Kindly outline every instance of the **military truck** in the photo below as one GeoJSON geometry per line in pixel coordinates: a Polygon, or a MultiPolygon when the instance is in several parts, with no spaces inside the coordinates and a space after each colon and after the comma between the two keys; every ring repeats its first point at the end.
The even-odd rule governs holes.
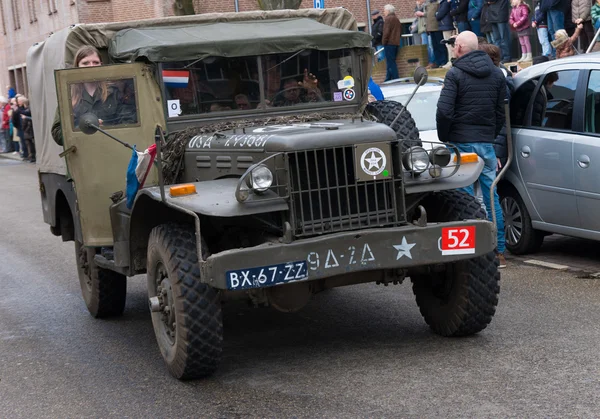
{"type": "MultiPolygon", "coordinates": [[[[202,378],[217,370],[223,347],[222,303],[235,299],[246,299],[258,307],[269,306],[285,312],[300,310],[315,293],[336,287],[366,283],[391,285],[410,277],[421,314],[434,332],[446,336],[466,336],[479,332],[489,324],[497,307],[500,279],[495,258],[496,230],[474,198],[457,190],[475,182],[484,163],[474,154],[462,154],[451,146],[424,147],[409,112],[396,102],[368,102],[368,85],[373,51],[369,35],[359,31],[351,13],[340,8],[200,15],[118,23],[70,26],[29,49],[27,63],[32,105],[38,152],[39,183],[44,219],[53,234],[75,243],[75,259],[84,300],[92,316],[100,318],[122,314],[125,305],[127,277],[146,273],[150,311],[158,345],[171,374],[180,379],[202,378]],[[130,116],[127,120],[103,125],[93,113],[77,117],[72,108],[72,87],[85,83],[107,83],[115,90],[130,116]],[[159,151],[145,183],[128,206],[125,197],[126,173],[132,152],[121,144],[126,143],[142,151],[155,144],[159,151]],[[75,51],[84,44],[100,49],[104,66],[72,69],[75,51]],[[58,147],[49,131],[58,109],[64,142],[58,147]]],[[[426,72],[417,71],[417,84],[426,80],[426,72]]]]}

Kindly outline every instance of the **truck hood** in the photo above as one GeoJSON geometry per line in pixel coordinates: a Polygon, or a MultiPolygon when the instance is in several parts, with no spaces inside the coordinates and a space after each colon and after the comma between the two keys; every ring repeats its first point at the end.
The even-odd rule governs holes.
{"type": "Polygon", "coordinates": [[[246,150],[276,152],[297,151],[364,143],[394,141],[396,140],[396,134],[391,128],[383,124],[357,119],[353,120],[332,120],[328,121],[257,127],[248,128],[242,133],[240,129],[220,132],[216,135],[199,135],[192,138],[188,141],[187,150],[192,151],[205,150],[246,150]]]}

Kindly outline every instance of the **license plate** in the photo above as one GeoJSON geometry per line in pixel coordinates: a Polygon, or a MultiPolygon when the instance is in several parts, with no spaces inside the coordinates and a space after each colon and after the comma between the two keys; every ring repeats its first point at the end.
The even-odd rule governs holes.
{"type": "Polygon", "coordinates": [[[475,253],[475,226],[467,226],[465,227],[450,227],[442,228],[441,251],[443,255],[450,255],[473,254],[475,253]]]}
{"type": "Polygon", "coordinates": [[[307,261],[298,261],[273,265],[228,271],[226,273],[227,288],[231,290],[238,290],[263,287],[300,280],[308,278],[307,261]]]}

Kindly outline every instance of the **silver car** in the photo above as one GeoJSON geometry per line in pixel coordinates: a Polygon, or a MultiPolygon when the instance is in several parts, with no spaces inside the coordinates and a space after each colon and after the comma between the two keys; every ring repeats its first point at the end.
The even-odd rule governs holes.
{"type": "Polygon", "coordinates": [[[516,255],[538,251],[546,235],[555,233],[596,240],[600,239],[600,53],[594,53],[556,60],[530,67],[517,74],[514,79],[515,89],[511,102],[511,118],[513,138],[514,162],[498,187],[505,216],[507,249],[516,255]]]}

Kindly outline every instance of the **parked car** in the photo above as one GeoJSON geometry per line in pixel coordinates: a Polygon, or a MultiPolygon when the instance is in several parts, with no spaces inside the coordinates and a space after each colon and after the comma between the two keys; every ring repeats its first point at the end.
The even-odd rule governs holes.
{"type": "MultiPolygon", "coordinates": [[[[409,103],[408,108],[419,130],[420,137],[424,142],[424,147],[431,147],[432,143],[439,142],[437,135],[436,122],[436,114],[437,104],[443,84],[443,79],[433,77],[429,77],[427,83],[420,87],[415,96],[409,103]]],[[[416,87],[412,78],[401,78],[382,83],[381,88],[386,100],[391,100],[396,101],[404,105],[408,100],[416,87]]]]}
{"type": "Polygon", "coordinates": [[[600,240],[600,131],[600,54],[594,53],[577,56],[536,65],[523,70],[514,77],[515,92],[511,101],[511,116],[513,139],[514,162],[499,186],[502,207],[505,214],[507,248],[514,254],[522,254],[534,252],[539,249],[546,235],[554,233],[589,239],[600,240]]]}

